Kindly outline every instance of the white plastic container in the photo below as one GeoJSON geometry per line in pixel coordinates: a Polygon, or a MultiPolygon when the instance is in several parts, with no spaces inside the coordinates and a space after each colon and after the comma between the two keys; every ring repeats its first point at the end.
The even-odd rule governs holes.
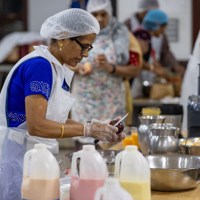
{"type": "Polygon", "coordinates": [[[34,149],[30,150],[25,154],[24,159],[23,179],[22,184],[21,190],[22,194],[22,199],[30,200],[58,200],[60,191],[59,185],[60,171],[58,163],[55,158],[52,154],[47,148],[48,147],[44,144],[35,144],[34,149]]]}
{"type": "Polygon", "coordinates": [[[134,199],[135,200],[150,200],[151,198],[150,176],[150,169],[146,160],[142,154],[138,151],[137,146],[126,146],[125,150],[124,150],[118,154],[117,155],[115,161],[115,175],[119,180],[122,187],[131,194],[134,199]]]}
{"type": "Polygon", "coordinates": [[[114,178],[109,178],[107,179],[106,180],[104,186],[98,189],[96,192],[94,200],[133,200],[132,196],[125,190],[121,187],[119,182],[118,179],[114,178]]]}
{"type": "Polygon", "coordinates": [[[71,177],[70,196],[70,200],[93,200],[96,191],[99,187],[103,186],[104,182],[108,175],[107,168],[106,164],[102,156],[96,150],[94,145],[84,145],[82,150],[79,151],[73,154],[71,168],[71,177]]]}
{"type": "Polygon", "coordinates": [[[70,200],[69,194],[70,192],[70,176],[66,176],[61,178],[60,179],[60,200],[70,200]]]}

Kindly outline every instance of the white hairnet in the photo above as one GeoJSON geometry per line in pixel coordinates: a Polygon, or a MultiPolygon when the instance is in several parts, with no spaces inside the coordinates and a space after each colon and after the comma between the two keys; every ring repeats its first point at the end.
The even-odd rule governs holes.
{"type": "Polygon", "coordinates": [[[109,0],[89,0],[87,4],[87,8],[86,6],[87,11],[91,13],[94,12],[102,10],[105,10],[111,17],[112,15],[112,8],[111,1],[109,0]]]}
{"type": "Polygon", "coordinates": [[[41,27],[40,33],[43,38],[50,39],[62,39],[75,37],[94,33],[98,34],[100,30],[99,24],[95,17],[94,17],[88,12],[82,9],[72,8],[73,9],[68,9],[58,13],[45,20],[41,27]]]}
{"type": "Polygon", "coordinates": [[[155,9],[159,8],[159,4],[158,0],[140,0],[139,5],[139,6],[138,10],[141,11],[147,11],[153,9],[155,9]]]}

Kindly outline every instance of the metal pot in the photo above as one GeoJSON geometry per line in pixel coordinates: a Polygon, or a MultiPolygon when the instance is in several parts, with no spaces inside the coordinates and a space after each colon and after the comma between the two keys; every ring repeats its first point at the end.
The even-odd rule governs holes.
{"type": "Polygon", "coordinates": [[[179,143],[178,138],[177,138],[173,136],[152,136],[150,139],[150,144],[149,146],[150,154],[168,154],[177,153],[178,151],[178,147],[179,143]]]}
{"type": "Polygon", "coordinates": [[[148,155],[149,153],[149,136],[150,134],[149,125],[153,123],[163,123],[165,119],[165,117],[160,115],[156,116],[140,116],[139,119],[141,124],[138,128],[138,136],[140,147],[141,150],[144,155],[148,155]]]}
{"type": "Polygon", "coordinates": [[[176,153],[178,152],[179,142],[178,135],[179,137],[179,129],[171,124],[168,123],[160,124],[161,123],[157,124],[156,123],[149,126],[150,133],[149,138],[149,150],[151,154],[167,154],[176,153]]]}

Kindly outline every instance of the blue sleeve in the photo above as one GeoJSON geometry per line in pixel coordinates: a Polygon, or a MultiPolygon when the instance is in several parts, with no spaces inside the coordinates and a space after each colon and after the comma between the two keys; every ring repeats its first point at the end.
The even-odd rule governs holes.
{"type": "Polygon", "coordinates": [[[25,96],[33,95],[37,95],[39,94],[43,96],[48,100],[50,96],[52,88],[52,82],[53,77],[52,72],[51,65],[48,60],[45,59],[41,57],[37,57],[26,61],[27,62],[23,63],[25,65],[24,76],[24,92],[25,96]]]}

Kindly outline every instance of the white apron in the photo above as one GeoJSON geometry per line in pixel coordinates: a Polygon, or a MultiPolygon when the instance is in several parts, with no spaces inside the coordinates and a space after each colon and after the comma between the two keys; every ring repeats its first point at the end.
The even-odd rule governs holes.
{"type": "Polygon", "coordinates": [[[180,99],[180,104],[183,106],[184,112],[182,125],[182,129],[187,129],[187,111],[188,97],[191,95],[197,95],[198,89],[198,78],[199,72],[200,54],[200,31],[196,40],[192,55],[190,57],[187,65],[186,70],[183,81],[182,86],[181,96],[180,99]]]}
{"type": "Polygon", "coordinates": [[[52,90],[48,104],[46,116],[47,119],[62,123],[63,123],[67,120],[69,112],[71,109],[76,99],[68,92],[61,88],[64,80],[64,78],[67,83],[70,87],[71,82],[74,72],[71,71],[67,66],[63,66],[51,55],[46,46],[39,46],[35,47],[35,51],[29,54],[23,58],[13,67],[8,76],[4,84],[0,97],[0,161],[0,200],[16,200],[21,199],[21,187],[23,167],[23,159],[25,152],[32,148],[37,143],[43,143],[47,144],[52,153],[57,154],[58,152],[58,142],[54,139],[50,139],[30,136],[27,130],[26,126],[26,122],[17,127],[13,128],[7,128],[7,121],[5,113],[7,90],[10,80],[14,72],[19,66],[22,62],[33,57],[39,56],[43,57],[48,60],[51,64],[53,75],[53,85],[52,90]]]}

